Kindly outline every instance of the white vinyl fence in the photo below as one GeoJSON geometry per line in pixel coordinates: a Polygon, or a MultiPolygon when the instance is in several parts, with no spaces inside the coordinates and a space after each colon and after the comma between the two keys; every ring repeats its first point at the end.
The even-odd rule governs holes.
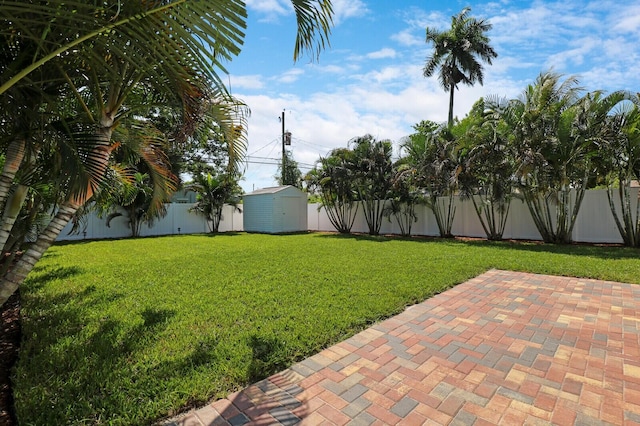
{"type": "MultiPolygon", "coordinates": [[[[579,242],[606,243],[621,243],[622,239],[619,234],[609,207],[606,190],[589,190],[585,196],[573,232],[573,240],[579,242]]],[[[142,225],[141,236],[202,233],[208,232],[208,228],[203,217],[188,211],[192,204],[169,204],[167,216],[156,222],[152,228],[142,225]]],[[[85,231],[75,235],[68,235],[68,226],[61,234],[58,240],[76,240],[83,239],[122,238],[130,235],[126,217],[119,217],[112,220],[110,228],[106,227],[106,220],[90,216],[85,231]]],[[[512,201],[506,228],[503,237],[507,239],[526,239],[537,240],[541,239],[525,203],[517,199],[512,201]]],[[[470,237],[485,237],[485,233],[475,212],[472,201],[456,199],[456,213],[452,231],[454,235],[470,237]]],[[[412,235],[435,236],[440,235],[432,212],[425,206],[419,206],[417,210],[418,220],[412,226],[412,235]]],[[[318,209],[318,204],[308,204],[308,229],[312,231],[335,231],[323,208],[318,209]]],[[[242,213],[236,211],[230,206],[225,206],[219,232],[243,231],[243,220],[242,213]]],[[[368,231],[362,210],[360,208],[351,232],[364,233],[368,231]]],[[[399,234],[400,230],[392,217],[390,222],[386,218],[380,232],[384,234],[399,234]]],[[[638,188],[633,188],[632,193],[632,204],[634,211],[638,200],[638,188]]]]}
{"type": "MultiPolygon", "coordinates": [[[[142,224],[140,236],[149,236],[204,233],[210,231],[203,216],[188,211],[194,204],[172,203],[167,205],[167,215],[163,218],[156,221],[152,227],[142,224]]],[[[88,217],[86,228],[77,234],[69,234],[72,225],[67,226],[61,233],[57,240],[105,239],[110,238],[124,238],[130,236],[131,232],[126,216],[117,217],[111,220],[110,227],[106,227],[106,220],[93,214],[88,217]]],[[[219,228],[219,232],[243,231],[242,213],[238,212],[231,206],[224,206],[223,215],[219,228]]]]}

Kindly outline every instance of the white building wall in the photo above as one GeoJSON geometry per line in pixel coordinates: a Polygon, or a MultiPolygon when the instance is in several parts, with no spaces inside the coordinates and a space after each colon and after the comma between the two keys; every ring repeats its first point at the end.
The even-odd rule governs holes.
{"type": "Polygon", "coordinates": [[[273,194],[259,194],[261,195],[245,196],[243,200],[243,219],[244,231],[249,232],[261,232],[272,233],[274,228],[273,219],[274,210],[273,203],[273,194]]]}
{"type": "Polygon", "coordinates": [[[287,187],[267,188],[267,192],[260,192],[247,194],[243,197],[244,203],[244,231],[251,232],[278,233],[308,231],[307,208],[307,194],[292,186],[287,187]]]}

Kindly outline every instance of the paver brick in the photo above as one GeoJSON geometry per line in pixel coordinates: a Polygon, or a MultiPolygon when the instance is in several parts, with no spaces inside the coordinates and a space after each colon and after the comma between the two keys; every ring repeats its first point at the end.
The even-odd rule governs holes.
{"type": "Polygon", "coordinates": [[[404,397],[398,402],[393,406],[391,408],[391,412],[397,415],[402,418],[405,418],[418,404],[418,402],[409,397],[404,397]]]}

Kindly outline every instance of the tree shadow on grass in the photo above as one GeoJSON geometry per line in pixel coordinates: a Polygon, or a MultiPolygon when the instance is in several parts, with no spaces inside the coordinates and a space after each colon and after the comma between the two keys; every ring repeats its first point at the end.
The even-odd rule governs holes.
{"type": "Polygon", "coordinates": [[[384,235],[373,235],[357,233],[329,233],[324,232],[320,233],[314,233],[314,237],[330,239],[339,239],[350,240],[363,241],[378,242],[382,243],[397,240],[403,240],[408,238],[397,236],[399,237],[384,235]]]}
{"type": "Polygon", "coordinates": [[[490,248],[500,250],[510,250],[528,252],[560,254],[595,257],[603,259],[640,259],[640,249],[614,244],[596,244],[584,243],[562,244],[552,244],[528,240],[513,240],[491,241],[479,238],[475,239],[459,238],[444,238],[428,236],[420,236],[404,237],[392,235],[374,236],[362,234],[318,233],[313,235],[319,238],[382,242],[397,241],[403,241],[427,244],[441,244],[490,248]]]}
{"type": "Polygon", "coordinates": [[[275,336],[263,336],[254,334],[249,337],[248,344],[252,351],[252,357],[247,374],[247,382],[252,383],[265,378],[284,369],[290,364],[290,360],[286,357],[286,345],[275,336]]]}
{"type": "MultiPolygon", "coordinates": [[[[16,385],[16,406],[20,424],[51,424],[104,423],[149,424],[163,416],[174,414],[166,396],[176,391],[169,386],[175,379],[192,373],[202,365],[218,361],[217,338],[204,337],[188,348],[172,357],[158,359],[147,355],[148,349],[161,339],[161,335],[176,314],[175,310],[152,307],[146,307],[128,313],[126,319],[109,316],[107,307],[121,303],[125,295],[99,292],[94,285],[81,290],[46,296],[37,292],[29,295],[27,314],[23,321],[24,336],[18,367],[14,374],[16,385]],[[104,317],[95,317],[98,312],[105,312],[104,317]]],[[[185,396],[184,409],[206,402],[185,396]]]]}
{"type": "Polygon", "coordinates": [[[35,266],[25,282],[26,285],[32,290],[40,290],[44,285],[53,280],[61,280],[69,278],[79,274],[83,272],[83,270],[76,266],[65,267],[61,266],[46,266],[48,267],[35,266]]]}
{"type": "Polygon", "coordinates": [[[636,248],[626,247],[619,245],[606,245],[582,243],[564,244],[551,244],[534,241],[513,241],[515,240],[503,241],[471,240],[467,241],[456,241],[457,243],[472,247],[489,247],[498,250],[504,250],[528,252],[557,254],[581,256],[594,257],[602,259],[636,259],[640,260],[640,251],[636,248]]]}
{"type": "Polygon", "coordinates": [[[234,237],[244,235],[246,235],[246,233],[237,231],[227,231],[225,232],[210,232],[203,234],[197,234],[199,235],[209,237],[211,238],[216,237],[222,238],[225,237],[234,237]]]}

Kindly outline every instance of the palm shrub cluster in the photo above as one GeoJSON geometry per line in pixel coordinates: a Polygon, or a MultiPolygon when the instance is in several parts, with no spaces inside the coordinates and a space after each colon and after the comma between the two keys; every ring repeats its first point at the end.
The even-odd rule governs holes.
{"type": "Polygon", "coordinates": [[[391,195],[392,181],[394,174],[392,159],[392,145],[390,140],[379,140],[368,134],[348,141],[352,148],[340,148],[332,150],[328,156],[320,158],[314,168],[305,177],[306,185],[309,192],[318,194],[332,224],[340,233],[350,233],[358,211],[361,205],[370,235],[378,235],[387,209],[387,203],[391,195]]]}
{"type": "Polygon", "coordinates": [[[620,234],[625,244],[634,247],[640,247],[640,199],[633,200],[630,193],[632,181],[640,182],[640,93],[630,97],[632,102],[618,103],[611,112],[603,118],[604,125],[600,127],[600,134],[597,142],[600,154],[596,160],[600,177],[606,185],[610,209],[620,234]],[[615,203],[616,194],[619,204],[618,208],[615,203]]]}
{"type": "Polygon", "coordinates": [[[585,92],[574,77],[565,78],[555,72],[544,72],[515,99],[489,97],[478,101],[463,120],[455,120],[452,126],[425,121],[414,125],[414,132],[401,142],[403,156],[393,164],[391,157],[389,141],[377,141],[369,135],[351,140],[352,149],[339,149],[322,158],[307,177],[312,189],[317,190],[334,226],[342,232],[350,232],[357,209],[362,205],[370,234],[378,234],[381,208],[390,217],[395,217],[403,236],[411,233],[411,223],[416,220],[415,206],[422,202],[433,212],[441,237],[453,237],[452,227],[456,212],[454,197],[471,202],[488,239],[502,239],[508,217],[511,200],[517,197],[524,202],[544,242],[569,243],[586,190],[606,185],[613,218],[626,245],[640,247],[640,204],[630,196],[631,181],[640,180],[640,96],[620,91],[608,94],[599,91],[585,92]]]}
{"type": "Polygon", "coordinates": [[[391,141],[385,140],[379,141],[370,135],[366,135],[352,140],[353,148],[353,158],[354,184],[356,191],[357,199],[361,201],[364,217],[371,235],[379,235],[385,210],[385,205],[390,195],[393,167],[391,159],[392,149],[391,141]]]}
{"type": "Polygon", "coordinates": [[[473,204],[479,220],[488,240],[501,240],[506,226],[513,192],[515,166],[513,160],[512,147],[508,140],[509,130],[500,115],[500,103],[495,101],[491,102],[493,109],[489,110],[484,99],[480,99],[473,107],[469,114],[458,127],[462,131],[458,141],[460,152],[459,162],[461,166],[461,172],[456,176],[459,183],[459,194],[463,200],[470,200],[473,204]]]}
{"type": "MultiPolygon", "coordinates": [[[[636,111],[639,105],[637,97],[625,92],[616,92],[606,95],[599,91],[585,93],[574,77],[563,80],[559,74],[548,72],[541,74],[533,84],[527,87],[520,97],[509,102],[502,115],[513,133],[512,138],[517,189],[522,194],[537,228],[545,242],[566,243],[571,241],[571,235],[586,190],[595,187],[602,178],[616,172],[611,166],[627,155],[611,149],[619,138],[623,138],[626,129],[614,125],[617,109],[624,106],[636,111]]],[[[632,179],[638,179],[637,175],[627,175],[627,181],[608,181],[609,188],[619,184],[628,189],[632,179]]]]}
{"type": "Polygon", "coordinates": [[[346,148],[338,148],[331,151],[328,156],[319,158],[315,168],[306,174],[305,179],[308,192],[319,194],[321,205],[325,207],[329,220],[336,230],[341,233],[350,233],[356,218],[359,204],[357,203],[358,197],[354,184],[355,174],[354,152],[346,148]]]}

